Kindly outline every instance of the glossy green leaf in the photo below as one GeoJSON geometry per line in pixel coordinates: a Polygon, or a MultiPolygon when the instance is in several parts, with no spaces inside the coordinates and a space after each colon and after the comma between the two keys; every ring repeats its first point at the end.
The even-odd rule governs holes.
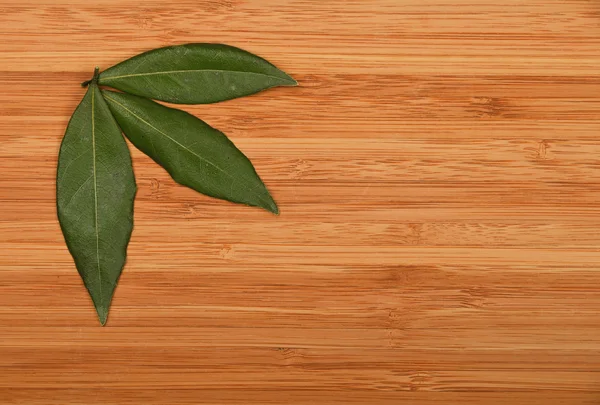
{"type": "Polygon", "coordinates": [[[180,110],[167,107],[148,99],[128,94],[102,90],[103,94],[114,116],[128,139],[137,147],[166,169],[176,182],[210,196],[234,202],[261,207],[274,213],[278,213],[277,206],[249,160],[225,135],[194,116],[180,110]]]}
{"type": "Polygon", "coordinates": [[[174,103],[189,104],[202,104],[218,102],[248,95],[276,86],[293,86],[298,85],[295,80],[262,58],[235,47],[219,44],[203,44],[199,43],[165,47],[143,53],[122,62],[100,73],[99,84],[109,86],[133,94],[145,97],[174,103]]]}
{"type": "Polygon", "coordinates": [[[92,299],[101,323],[105,324],[113,294],[126,259],[126,250],[133,227],[133,204],[136,187],[129,151],[122,134],[96,84],[92,83],[83,99],[72,116],[60,148],[57,175],[57,207],[59,221],[69,250],[74,259],[78,271],[92,299]]]}

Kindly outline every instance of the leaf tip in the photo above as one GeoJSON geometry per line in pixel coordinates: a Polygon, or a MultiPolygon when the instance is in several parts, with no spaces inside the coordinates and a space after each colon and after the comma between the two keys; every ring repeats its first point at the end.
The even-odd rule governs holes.
{"type": "Polygon", "coordinates": [[[282,70],[278,69],[279,73],[278,77],[280,80],[280,86],[291,86],[289,87],[297,86],[299,85],[298,81],[282,70]]]}
{"type": "Polygon", "coordinates": [[[272,213],[276,215],[279,215],[279,209],[277,205],[274,200],[270,199],[269,204],[264,207],[267,210],[272,213]]]}
{"type": "Polygon", "coordinates": [[[105,326],[108,316],[108,309],[103,307],[96,307],[97,314],[100,322],[101,324],[101,326],[105,326]]]}
{"type": "Polygon", "coordinates": [[[283,84],[286,86],[294,87],[299,85],[298,81],[292,78],[291,76],[287,75],[286,80],[287,81],[283,84]]]}

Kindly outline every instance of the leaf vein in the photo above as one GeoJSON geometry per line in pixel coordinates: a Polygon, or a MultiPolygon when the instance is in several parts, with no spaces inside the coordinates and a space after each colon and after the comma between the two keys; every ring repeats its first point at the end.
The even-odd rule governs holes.
{"type": "Polygon", "coordinates": [[[97,265],[99,284],[100,307],[103,308],[102,277],[100,266],[99,240],[98,221],[98,206],[97,183],[96,158],[96,150],[95,127],[95,83],[91,89],[92,93],[91,95],[92,117],[92,140],[93,162],[94,191],[95,213],[95,225],[96,247],[97,265]]]}
{"type": "Polygon", "coordinates": [[[93,174],[91,174],[88,177],[79,187],[73,194],[65,205],[63,209],[66,209],[70,204],[73,200],[74,198],[79,192],[88,182],[93,176],[93,174]]]}
{"type": "Polygon", "coordinates": [[[215,73],[220,72],[224,72],[236,74],[247,74],[263,76],[290,82],[294,80],[282,78],[278,76],[271,75],[263,73],[228,70],[214,69],[190,69],[188,70],[180,70],[162,71],[154,72],[136,73],[124,75],[115,76],[103,77],[104,81],[126,78],[131,77],[137,77],[157,75],[162,75],[179,73],[202,72],[211,72],[215,73]]]}

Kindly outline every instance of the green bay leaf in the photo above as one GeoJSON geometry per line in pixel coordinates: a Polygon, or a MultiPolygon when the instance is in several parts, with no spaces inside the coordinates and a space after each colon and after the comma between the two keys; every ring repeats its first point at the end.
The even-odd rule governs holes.
{"type": "Polygon", "coordinates": [[[163,101],[184,104],[202,104],[218,102],[248,95],[276,86],[294,86],[298,83],[288,75],[262,58],[238,48],[221,44],[210,44],[196,43],[161,48],[142,53],[118,64],[101,73],[99,77],[99,84],[112,87],[132,94],[163,101]]]}
{"type": "Polygon", "coordinates": [[[108,312],[114,291],[126,259],[126,251],[133,225],[133,204],[136,188],[131,159],[127,145],[96,83],[91,83],[84,97],[71,118],[60,148],[57,173],[57,208],[59,221],[69,250],[74,259],[78,271],[92,299],[102,326],[106,323],[108,312]]]}
{"type": "Polygon", "coordinates": [[[119,125],[129,140],[138,148],[167,170],[175,181],[206,195],[234,202],[260,207],[277,214],[279,209],[248,158],[222,133],[189,113],[164,106],[148,99],[124,93],[103,90],[102,93],[119,125]]]}

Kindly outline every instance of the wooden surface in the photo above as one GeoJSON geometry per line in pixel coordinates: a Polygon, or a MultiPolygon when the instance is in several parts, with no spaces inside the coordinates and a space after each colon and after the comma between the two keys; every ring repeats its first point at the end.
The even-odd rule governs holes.
{"type": "Polygon", "coordinates": [[[0,404],[293,404],[600,404],[600,3],[594,0],[427,0],[277,1],[273,0],[169,1],[0,0],[0,404]],[[55,214],[55,169],[58,150],[68,119],[84,93],[78,83],[90,77],[95,65],[104,68],[144,50],[185,42],[221,42],[238,46],[267,58],[299,80],[301,87],[274,89],[242,100],[185,108],[225,132],[251,158],[281,207],[281,216],[210,199],[175,184],[160,167],[132,149],[139,190],[135,208],[135,227],[126,265],[106,327],[101,327],[64,243],[55,214]]]}

